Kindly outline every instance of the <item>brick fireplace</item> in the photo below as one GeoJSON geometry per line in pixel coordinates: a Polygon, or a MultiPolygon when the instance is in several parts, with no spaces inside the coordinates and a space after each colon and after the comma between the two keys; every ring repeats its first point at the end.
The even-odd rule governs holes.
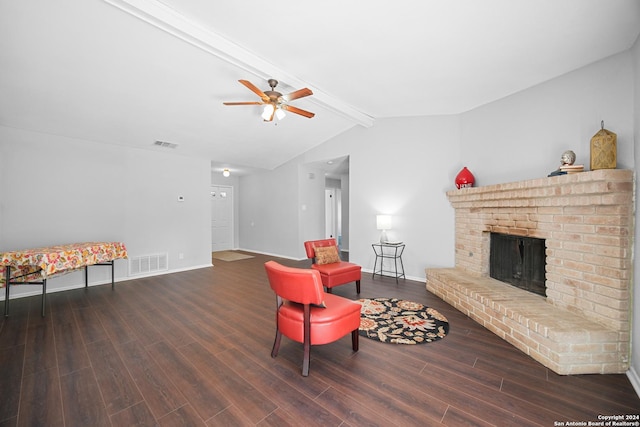
{"type": "Polygon", "coordinates": [[[455,268],[426,269],[426,288],[496,334],[559,374],[622,373],[629,369],[631,310],[632,249],[634,213],[634,178],[632,170],[598,170],[593,171],[511,183],[449,191],[447,196],[455,211],[455,268]],[[490,236],[491,232],[546,239],[546,298],[512,286],[489,277],[490,236]]]}

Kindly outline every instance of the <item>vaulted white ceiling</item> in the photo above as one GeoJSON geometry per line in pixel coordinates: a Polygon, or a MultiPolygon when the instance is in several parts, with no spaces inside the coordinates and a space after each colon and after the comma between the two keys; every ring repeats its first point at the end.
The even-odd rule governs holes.
{"type": "Polygon", "coordinates": [[[408,0],[397,2],[371,0],[304,2],[293,0],[258,1],[178,0],[0,0],[0,125],[71,137],[161,151],[153,143],[158,140],[177,144],[176,154],[204,157],[236,169],[273,168],[354,126],[373,126],[379,118],[460,113],[535,85],[632,47],[640,31],[640,0],[408,0]],[[259,106],[223,106],[222,101],[257,101],[257,96],[237,81],[243,78],[268,91],[267,78],[279,79],[278,91],[285,93],[307,86],[315,95],[291,103],[317,114],[311,119],[289,113],[283,121],[262,122],[259,106]]]}

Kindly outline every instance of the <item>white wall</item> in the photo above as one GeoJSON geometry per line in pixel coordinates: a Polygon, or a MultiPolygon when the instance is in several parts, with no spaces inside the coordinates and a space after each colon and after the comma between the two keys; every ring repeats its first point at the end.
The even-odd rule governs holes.
{"type": "Polygon", "coordinates": [[[349,206],[349,260],[361,264],[365,270],[373,269],[374,257],[371,245],[379,239],[379,232],[376,228],[375,217],[379,212],[393,214],[393,230],[388,232],[389,239],[405,241],[407,247],[403,259],[408,277],[424,279],[426,267],[452,266],[454,255],[453,211],[443,192],[454,188],[454,178],[461,166],[459,162],[459,119],[452,116],[378,120],[373,128],[354,128],[272,172],[242,178],[241,227],[241,246],[245,249],[256,250],[300,258],[304,257],[302,243],[305,239],[314,237],[312,233],[314,220],[324,224],[324,208],[316,210],[323,214],[311,220],[313,212],[310,208],[316,197],[324,198],[324,185],[319,186],[318,196],[311,192],[312,186],[305,181],[306,169],[300,171],[301,199],[287,204],[293,211],[301,213],[300,222],[305,225],[298,236],[287,233],[286,239],[276,239],[280,229],[292,229],[293,214],[286,212],[287,206],[269,203],[263,194],[282,185],[293,200],[296,192],[292,170],[296,164],[302,164],[349,155],[350,159],[349,190],[347,194],[349,206]],[[258,211],[274,221],[261,226],[248,226],[249,216],[258,211]],[[300,211],[301,204],[307,204],[307,211],[300,211]]]}
{"type": "MultiPolygon", "coordinates": [[[[326,237],[325,214],[325,195],[326,183],[324,172],[316,167],[305,164],[299,164],[298,180],[299,184],[297,209],[299,213],[299,233],[296,239],[291,242],[295,245],[291,253],[296,255],[295,258],[306,258],[306,254],[303,247],[303,241],[322,239],[326,237]]],[[[294,159],[293,163],[297,163],[294,159]]]]}
{"type": "Polygon", "coordinates": [[[370,244],[379,241],[380,231],[376,229],[376,214],[392,214],[392,229],[386,232],[389,240],[402,241],[406,244],[403,260],[407,277],[421,280],[425,278],[425,267],[454,266],[454,214],[444,192],[454,188],[454,178],[461,166],[459,162],[459,119],[454,116],[437,116],[378,120],[372,128],[355,128],[337,137],[329,145],[332,149],[347,148],[350,159],[350,260],[363,266],[365,270],[372,270],[375,258],[370,244]]]}
{"type": "Polygon", "coordinates": [[[633,132],[636,127],[633,111],[633,56],[631,51],[626,51],[545,83],[460,115],[427,117],[378,119],[372,128],[355,127],[273,171],[242,181],[243,191],[250,191],[239,210],[253,212],[260,208],[262,214],[274,219],[273,227],[265,234],[261,226],[254,230],[241,224],[241,247],[292,256],[299,253],[302,239],[289,233],[291,226],[282,217],[293,220],[300,207],[294,200],[290,204],[292,212],[286,214],[285,207],[271,205],[263,195],[272,187],[284,186],[295,199],[294,166],[344,155],[350,158],[349,197],[350,215],[349,236],[350,259],[368,269],[373,267],[374,257],[370,245],[380,236],[375,226],[375,215],[382,212],[393,215],[393,229],[388,233],[391,240],[401,240],[407,244],[404,260],[408,276],[423,280],[425,267],[452,266],[454,261],[454,217],[445,193],[455,188],[453,182],[458,171],[465,165],[475,174],[477,186],[544,177],[559,167],[561,153],[570,148],[577,153],[577,163],[589,167],[590,138],[599,130],[601,120],[605,120],[605,126],[618,134],[618,168],[634,168],[633,132]],[[281,240],[274,246],[274,237],[282,227],[287,228],[288,244],[281,240]],[[253,199],[262,200],[259,206],[253,199]]]}
{"type": "MultiPolygon", "coordinates": [[[[168,251],[170,270],[175,271],[210,265],[211,234],[201,232],[210,226],[209,195],[210,161],[182,157],[174,154],[135,149],[26,131],[0,126],[0,251],[86,241],[124,241],[131,257],[168,251]],[[179,194],[185,198],[184,202],[177,202],[179,194]]],[[[81,286],[84,280],[79,272],[49,281],[48,288],[52,290],[81,286]]],[[[93,284],[110,280],[109,268],[90,269],[90,280],[93,284]]],[[[128,262],[116,260],[116,279],[121,280],[128,276],[128,262]]],[[[40,293],[39,287],[25,286],[12,290],[12,295],[40,293]]]]}
{"type": "Polygon", "coordinates": [[[590,162],[590,140],[600,129],[600,124],[603,119],[607,128],[617,134],[617,163],[619,169],[633,169],[633,129],[632,54],[627,51],[560,77],[463,114],[461,118],[462,130],[461,160],[472,172],[476,179],[476,185],[489,185],[543,177],[559,167],[561,154],[566,150],[573,150],[577,156],[575,164],[583,164],[589,170],[590,162]]]}
{"type": "MultiPolygon", "coordinates": [[[[618,133],[618,168],[633,168],[633,135],[634,125],[632,84],[633,80],[633,55],[627,51],[537,86],[460,115],[446,116],[377,119],[372,128],[354,127],[271,172],[242,179],[243,198],[240,207],[241,216],[246,209],[254,216],[257,210],[273,220],[272,227],[255,226],[244,229],[249,220],[240,223],[241,248],[302,258],[301,242],[311,234],[304,231],[314,228],[313,222],[322,218],[310,219],[309,213],[301,215],[298,235],[291,234],[291,222],[300,211],[302,200],[295,201],[294,167],[330,158],[350,156],[349,193],[349,240],[350,260],[362,265],[365,270],[373,269],[374,257],[371,245],[380,237],[375,225],[375,214],[383,213],[393,214],[393,229],[388,234],[390,240],[404,241],[407,246],[403,259],[408,277],[424,280],[426,267],[445,267],[454,265],[454,213],[444,193],[455,188],[454,180],[461,167],[466,166],[475,174],[477,186],[544,177],[559,167],[561,153],[570,148],[577,153],[577,163],[589,167],[590,138],[599,130],[601,120],[605,120],[606,128],[618,133]],[[286,212],[286,207],[270,204],[263,194],[282,185],[289,193],[291,212],[286,212]],[[274,240],[284,227],[287,239],[274,240]]],[[[310,197],[309,188],[305,187],[298,197],[310,197]]],[[[303,170],[297,177],[306,186],[303,170]]]]}
{"type": "Polygon", "coordinates": [[[633,155],[636,174],[636,194],[635,239],[634,262],[634,292],[632,302],[633,317],[632,328],[631,375],[629,376],[632,381],[637,392],[640,394],[640,277],[639,254],[638,249],[640,242],[640,214],[638,208],[638,180],[637,172],[640,167],[640,149],[637,148],[640,143],[640,39],[638,39],[635,44],[632,50],[633,54],[633,74],[634,78],[633,85],[634,107],[633,111],[634,119],[634,145],[635,149],[633,155]]]}
{"type": "Polygon", "coordinates": [[[299,204],[299,169],[298,164],[290,162],[272,171],[240,177],[240,183],[239,210],[238,214],[239,222],[240,248],[261,253],[272,254],[287,257],[302,258],[302,253],[300,248],[302,244],[299,240],[300,215],[299,204]]]}

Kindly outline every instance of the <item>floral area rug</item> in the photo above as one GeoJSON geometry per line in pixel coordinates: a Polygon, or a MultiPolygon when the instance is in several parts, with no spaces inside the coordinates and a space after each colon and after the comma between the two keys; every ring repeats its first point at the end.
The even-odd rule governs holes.
{"type": "Polygon", "coordinates": [[[449,330],[449,324],[446,318],[436,310],[419,303],[404,300],[384,298],[377,298],[373,299],[361,299],[357,301],[362,305],[359,332],[361,336],[387,343],[402,344],[421,344],[435,341],[444,338],[449,330]]]}

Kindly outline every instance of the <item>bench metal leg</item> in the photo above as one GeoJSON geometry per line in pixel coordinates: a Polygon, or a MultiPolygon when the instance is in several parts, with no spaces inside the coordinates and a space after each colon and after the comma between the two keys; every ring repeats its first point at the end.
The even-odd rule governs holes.
{"type": "MultiPolygon", "coordinates": [[[[115,260],[110,260],[112,261],[102,262],[104,263],[92,264],[94,265],[98,265],[111,266],[111,281],[112,289],[114,289],[114,285],[115,273],[114,268],[115,260]]],[[[88,265],[84,267],[85,273],[85,288],[89,287],[88,286],[88,269],[89,265],[88,265]]]]}
{"type": "Polygon", "coordinates": [[[6,288],[5,292],[4,313],[5,317],[8,317],[9,313],[9,299],[10,275],[10,271],[11,267],[10,266],[6,266],[5,271],[5,284],[6,288]]]}
{"type": "Polygon", "coordinates": [[[45,317],[45,313],[46,297],[46,287],[47,279],[45,278],[42,283],[43,288],[42,295],[42,300],[41,305],[42,303],[41,312],[42,317],[45,317]]]}

